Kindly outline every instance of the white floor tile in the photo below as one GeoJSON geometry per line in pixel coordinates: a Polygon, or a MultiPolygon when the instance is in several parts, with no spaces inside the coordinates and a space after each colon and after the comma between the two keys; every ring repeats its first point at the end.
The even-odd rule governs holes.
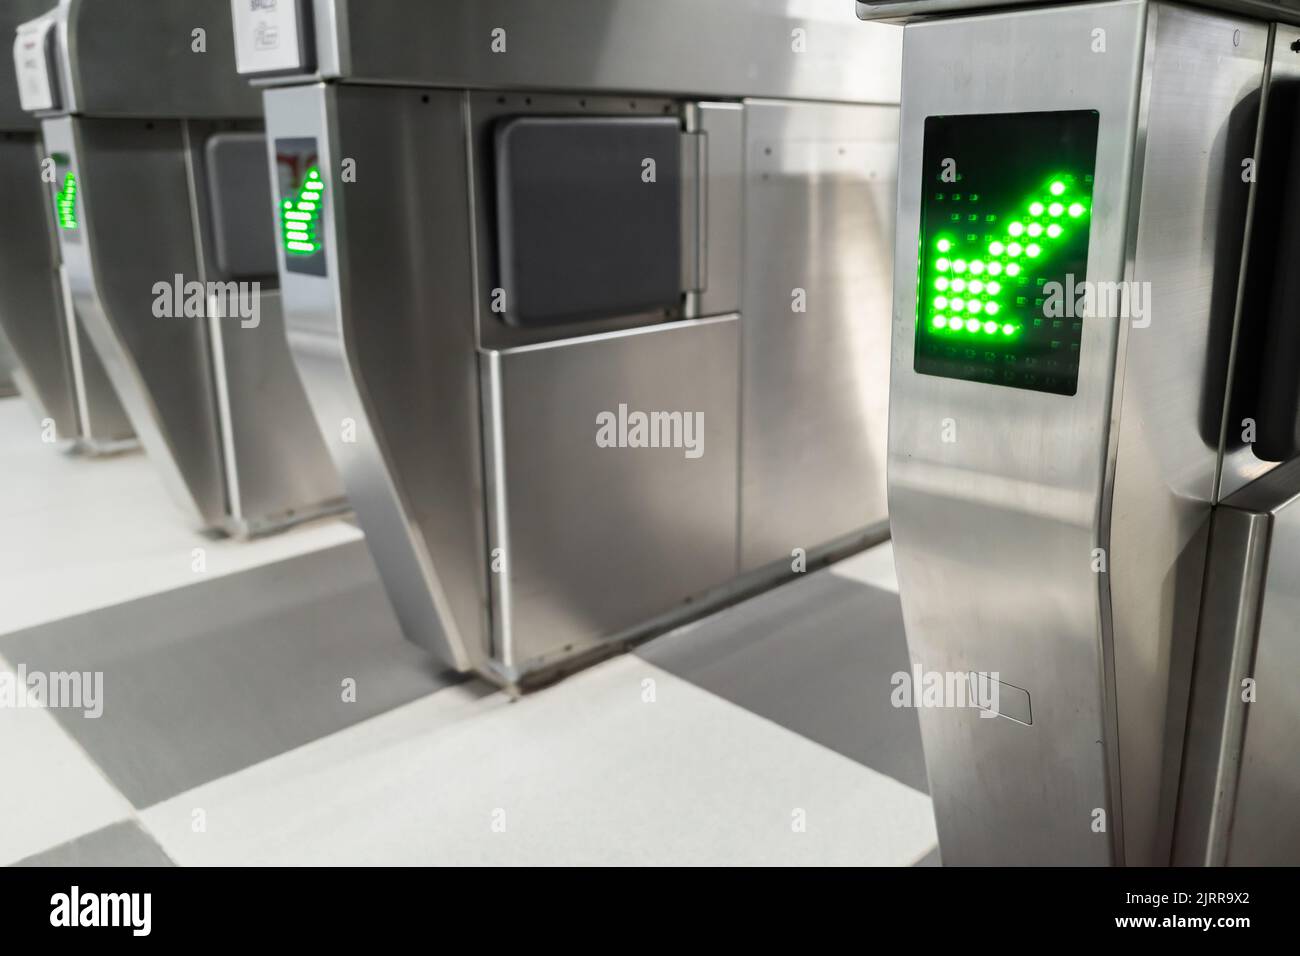
{"type": "Polygon", "coordinates": [[[895,567],[891,540],[882,543],[830,566],[831,573],[852,580],[897,593],[899,588],[895,567]]]}
{"type": "Polygon", "coordinates": [[[146,457],[139,451],[98,460],[75,456],[43,443],[29,411],[19,399],[0,400],[0,468],[5,488],[0,504],[0,634],[201,581],[194,567],[194,548],[203,548],[207,576],[227,574],[360,538],[362,532],[344,520],[327,519],[254,541],[210,540],[189,529],[184,516],[172,502],[146,457]]]}
{"type": "Polygon", "coordinates": [[[633,655],[615,659],[513,704],[497,693],[477,700],[472,686],[455,687],[147,809],[141,817],[172,859],[186,864],[911,864],[936,842],[928,797],[674,677],[633,655]],[[195,832],[196,810],[205,818],[206,832],[195,832]],[[801,811],[807,830],[794,832],[801,811]],[[652,685],[655,701],[642,700],[652,685]]]}
{"type": "MultiPolygon", "coordinates": [[[[3,781],[0,785],[0,865],[7,865],[108,825],[129,818],[133,810],[125,798],[105,780],[97,768],[47,710],[36,707],[0,707],[0,757],[3,761],[3,781]]],[[[12,668],[0,659],[0,671],[13,674],[12,668]]]]}

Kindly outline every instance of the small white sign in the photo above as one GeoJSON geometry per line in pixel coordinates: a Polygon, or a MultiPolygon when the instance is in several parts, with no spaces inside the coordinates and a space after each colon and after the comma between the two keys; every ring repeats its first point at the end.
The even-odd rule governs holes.
{"type": "Polygon", "coordinates": [[[231,0],[235,41],[237,72],[242,75],[303,70],[304,59],[301,47],[301,22],[300,0],[231,0]]]}
{"type": "Polygon", "coordinates": [[[53,36],[57,21],[54,16],[46,16],[17,26],[13,51],[21,108],[29,112],[51,110],[57,107],[55,96],[56,85],[53,74],[53,36]]]}

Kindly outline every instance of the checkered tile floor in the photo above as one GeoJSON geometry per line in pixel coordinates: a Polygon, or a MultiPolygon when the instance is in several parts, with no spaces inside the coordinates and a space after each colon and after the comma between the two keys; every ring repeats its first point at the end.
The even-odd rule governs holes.
{"type": "Polygon", "coordinates": [[[0,470],[9,477],[0,515],[0,669],[102,671],[104,708],[98,719],[67,709],[1,707],[0,864],[65,865],[380,864],[934,864],[935,836],[915,714],[888,706],[890,674],[908,667],[888,544],[675,631],[517,702],[479,682],[437,672],[422,653],[402,639],[360,534],[346,522],[329,521],[254,543],[211,542],[186,533],[140,455],[87,463],[42,445],[20,402],[0,400],[0,470]],[[194,547],[209,548],[206,573],[191,570],[194,547]]]}

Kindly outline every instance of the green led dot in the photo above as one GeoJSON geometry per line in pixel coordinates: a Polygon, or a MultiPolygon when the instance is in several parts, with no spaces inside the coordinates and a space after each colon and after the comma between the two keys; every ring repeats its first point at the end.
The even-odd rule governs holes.
{"type": "Polygon", "coordinates": [[[952,290],[956,292],[961,292],[965,290],[967,286],[965,280],[959,277],[953,279],[951,285],[952,290]]]}
{"type": "Polygon", "coordinates": [[[932,319],[932,324],[935,328],[940,329],[945,328],[947,324],[947,321],[945,317],[940,315],[935,315],[932,319]]]}
{"type": "Polygon", "coordinates": [[[984,309],[985,313],[989,315],[996,315],[1000,309],[997,303],[990,301],[985,304],[984,309]]]}
{"type": "Polygon", "coordinates": [[[994,256],[999,256],[1003,254],[1005,247],[1000,241],[992,241],[989,246],[989,253],[994,256]]]}
{"type": "Polygon", "coordinates": [[[1064,206],[1058,202],[1053,202],[1048,208],[1049,214],[1053,217],[1060,217],[1064,211],[1064,206]]]}
{"type": "Polygon", "coordinates": [[[984,284],[981,280],[975,279],[970,282],[968,287],[971,293],[980,294],[984,288],[984,284]]]}
{"type": "Polygon", "coordinates": [[[1012,222],[1008,228],[1008,232],[1012,237],[1017,237],[1023,234],[1024,230],[1024,225],[1019,222],[1012,222]]]}
{"type": "Polygon", "coordinates": [[[1041,216],[1044,210],[1043,203],[1035,201],[1029,207],[1030,214],[1034,216],[1041,216]]]}
{"type": "Polygon", "coordinates": [[[1081,203],[1075,202],[1068,207],[1068,214],[1073,218],[1077,218],[1082,215],[1085,210],[1083,205],[1081,203]]]}
{"type": "Polygon", "coordinates": [[[967,300],[967,311],[971,313],[977,313],[980,311],[982,306],[980,300],[974,299],[967,300]]]}
{"type": "Polygon", "coordinates": [[[988,273],[994,276],[1001,274],[1003,267],[1001,263],[995,261],[988,264],[988,273]]]}
{"type": "Polygon", "coordinates": [[[1020,256],[1023,250],[1021,245],[1018,243],[1011,243],[1008,247],[1008,254],[1014,257],[1020,256]]]}
{"type": "Polygon", "coordinates": [[[948,300],[946,296],[936,296],[934,299],[934,306],[936,309],[943,310],[947,308],[948,300]]]}
{"type": "Polygon", "coordinates": [[[975,332],[979,331],[981,324],[978,319],[968,319],[965,324],[966,331],[975,332]]]}
{"type": "Polygon", "coordinates": [[[1041,247],[1036,244],[1032,243],[1027,246],[1025,252],[1031,258],[1035,258],[1039,256],[1041,252],[1041,247]]]}
{"type": "Polygon", "coordinates": [[[1010,323],[1003,325],[1002,330],[1004,334],[1009,336],[1015,333],[1017,327],[1010,323]]]}
{"type": "Polygon", "coordinates": [[[957,259],[952,264],[953,271],[959,273],[965,272],[967,267],[965,260],[957,259]]]}
{"type": "Polygon", "coordinates": [[[936,269],[941,272],[945,272],[949,270],[950,266],[949,260],[945,258],[940,258],[935,262],[936,269]]]}
{"type": "Polygon", "coordinates": [[[945,277],[940,277],[936,278],[934,285],[935,289],[939,291],[946,291],[949,286],[949,280],[945,277]]]}
{"type": "Polygon", "coordinates": [[[960,311],[964,309],[965,299],[958,297],[950,300],[950,307],[956,311],[960,311]]]}
{"type": "Polygon", "coordinates": [[[1018,275],[1020,271],[1019,265],[1015,263],[1009,263],[1006,268],[1006,274],[1011,277],[1014,277],[1018,275]]]}
{"type": "Polygon", "coordinates": [[[999,282],[995,281],[988,282],[986,287],[987,291],[990,295],[997,295],[1001,290],[1001,286],[999,282]]]}
{"type": "Polygon", "coordinates": [[[996,332],[999,327],[997,323],[992,321],[986,321],[983,326],[984,332],[987,334],[992,334],[996,332]]]}
{"type": "Polygon", "coordinates": [[[1034,237],[1040,237],[1043,231],[1043,227],[1038,223],[1031,223],[1027,230],[1029,236],[1034,237]]]}
{"type": "Polygon", "coordinates": [[[1059,196],[1063,194],[1066,188],[1064,183],[1058,180],[1051,183],[1049,190],[1053,196],[1059,196]]]}
{"type": "Polygon", "coordinates": [[[942,238],[937,241],[936,246],[939,252],[944,253],[948,252],[951,248],[951,244],[949,240],[945,238],[942,238]]]}
{"type": "Polygon", "coordinates": [[[963,320],[959,318],[951,318],[948,322],[949,328],[955,331],[963,328],[963,320]]]}

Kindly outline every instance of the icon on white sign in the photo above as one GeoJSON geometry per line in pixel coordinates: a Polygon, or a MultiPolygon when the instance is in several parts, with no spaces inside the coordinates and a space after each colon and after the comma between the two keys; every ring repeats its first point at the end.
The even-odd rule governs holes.
{"type": "Polygon", "coordinates": [[[275,25],[264,23],[258,23],[254,32],[254,45],[257,50],[276,50],[279,46],[279,29],[275,25]]]}

